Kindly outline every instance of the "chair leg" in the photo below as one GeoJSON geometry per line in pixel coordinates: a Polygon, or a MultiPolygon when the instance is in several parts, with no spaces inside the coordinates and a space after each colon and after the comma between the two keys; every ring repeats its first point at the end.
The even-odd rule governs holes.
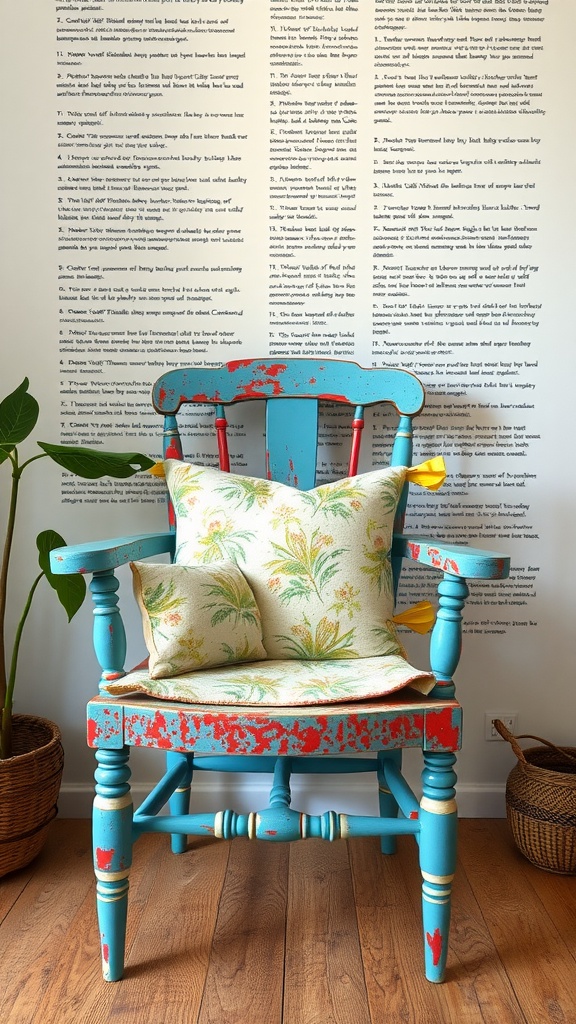
{"type": "Polygon", "coordinates": [[[94,867],[97,880],[97,908],[101,942],[103,978],[107,981],[116,981],[123,977],[128,893],[129,884],[128,878],[132,857],[132,825],[133,809],[129,783],[128,748],[120,750],[97,750],[96,791],[93,810],[93,841],[94,867]]]}
{"type": "Polygon", "coordinates": [[[457,817],[454,785],[456,778],[453,768],[456,758],[454,754],[426,752],[424,756],[423,791],[420,807],[420,865],[422,876],[422,901],[425,971],[427,980],[434,982],[442,982],[444,978],[449,936],[451,890],[456,864],[456,845],[457,817]]]}
{"type": "MultiPolygon", "coordinates": [[[[185,777],[170,799],[169,804],[171,815],[184,815],[189,813],[191,784],[193,773],[193,765],[192,758],[176,752],[168,752],[166,756],[167,769],[171,769],[181,760],[185,760],[187,764],[187,771],[185,777]]],[[[171,849],[174,854],[180,854],[185,852],[187,847],[187,835],[174,832],[171,836],[171,849]]]]}
{"type": "MultiPolygon", "coordinates": [[[[377,773],[379,792],[379,812],[381,818],[395,818],[398,813],[398,803],[388,787],[385,777],[382,763],[384,758],[394,761],[399,771],[402,764],[402,750],[396,750],[385,753],[378,752],[378,768],[377,773]]],[[[380,841],[381,853],[389,855],[396,853],[397,843],[395,835],[382,836],[380,841]]]]}

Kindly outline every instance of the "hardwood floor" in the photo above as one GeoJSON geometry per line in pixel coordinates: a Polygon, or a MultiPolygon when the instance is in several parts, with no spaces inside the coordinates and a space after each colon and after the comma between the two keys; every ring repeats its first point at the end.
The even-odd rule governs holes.
{"type": "Polygon", "coordinates": [[[460,824],[460,852],[446,984],[435,987],[422,979],[419,878],[414,840],[402,837],[397,857],[382,857],[373,839],[328,844],[316,839],[288,846],[196,840],[184,856],[171,856],[166,837],[144,836],[137,845],[131,883],[126,979],[112,986],[101,981],[88,821],[57,821],[45,849],[33,866],[0,881],[0,1018],[3,1024],[188,1024],[510,1024],[576,1024],[576,878],[543,873],[522,858],[511,842],[506,821],[463,819],[460,824]]]}

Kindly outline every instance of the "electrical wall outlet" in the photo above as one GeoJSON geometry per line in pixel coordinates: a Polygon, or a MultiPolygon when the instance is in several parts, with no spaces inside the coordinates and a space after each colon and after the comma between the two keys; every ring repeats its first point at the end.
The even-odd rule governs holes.
{"type": "Polygon", "coordinates": [[[493,723],[495,719],[500,719],[512,734],[516,733],[517,728],[518,712],[485,712],[485,741],[503,741],[503,739],[497,731],[493,723]]]}

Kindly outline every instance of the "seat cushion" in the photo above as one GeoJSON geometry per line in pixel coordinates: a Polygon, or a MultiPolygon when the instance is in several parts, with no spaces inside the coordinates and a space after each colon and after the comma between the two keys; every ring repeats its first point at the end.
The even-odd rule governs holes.
{"type": "Polygon", "coordinates": [[[108,682],[102,689],[115,696],[138,693],[162,699],[198,704],[284,706],[302,706],[362,700],[372,697],[383,697],[408,685],[422,694],[428,694],[436,682],[430,673],[413,668],[401,657],[393,655],[352,661],[318,661],[273,660],[241,665],[207,669],[173,677],[152,680],[146,668],[138,668],[121,679],[108,682]]]}
{"type": "Polygon", "coordinates": [[[408,472],[405,467],[392,467],[326,484],[307,492],[280,483],[227,473],[174,460],[165,461],[165,475],[176,514],[177,530],[176,562],[195,566],[224,558],[235,560],[252,588],[262,617],[263,641],[269,659],[343,660],[393,655],[406,656],[393,623],[394,598],[390,557],[393,524],[398,502],[408,472]]]}

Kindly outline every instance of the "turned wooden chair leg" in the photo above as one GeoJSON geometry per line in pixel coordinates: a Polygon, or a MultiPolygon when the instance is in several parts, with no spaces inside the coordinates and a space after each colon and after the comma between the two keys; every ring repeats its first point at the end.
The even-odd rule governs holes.
{"type": "Polygon", "coordinates": [[[424,754],[423,791],[420,807],[420,865],[422,876],[422,904],[425,970],[427,979],[433,982],[443,982],[447,955],[450,921],[451,890],[456,864],[456,845],[457,817],[454,785],[457,777],[453,769],[456,758],[453,753],[435,753],[429,752],[424,754]]]}
{"type": "Polygon", "coordinates": [[[93,839],[94,867],[97,880],[97,907],[101,944],[103,977],[107,981],[117,981],[123,976],[129,882],[128,878],[132,856],[132,828],[133,808],[129,784],[128,747],[121,750],[97,750],[96,791],[93,810],[93,839]]]}

